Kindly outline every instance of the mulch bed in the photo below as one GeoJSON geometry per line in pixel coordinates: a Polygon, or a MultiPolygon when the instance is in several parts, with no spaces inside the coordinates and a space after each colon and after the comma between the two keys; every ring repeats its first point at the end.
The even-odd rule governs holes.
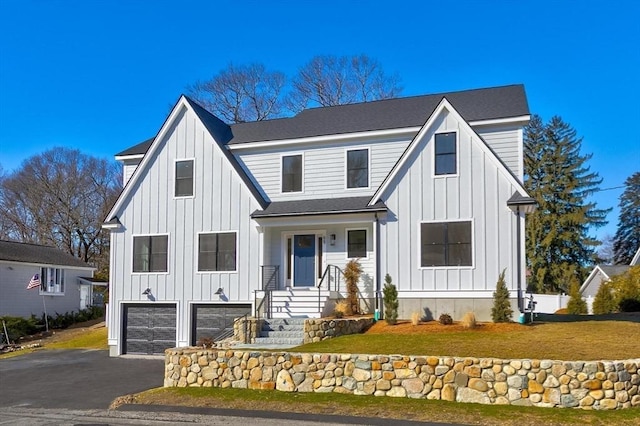
{"type": "Polygon", "coordinates": [[[465,327],[459,323],[455,322],[450,325],[443,325],[436,321],[421,322],[414,326],[410,321],[403,320],[394,325],[389,325],[383,320],[376,322],[373,326],[368,329],[366,333],[371,334],[399,334],[403,335],[410,334],[442,333],[461,332],[493,332],[498,333],[514,331],[520,331],[528,326],[517,323],[478,323],[475,328],[471,329],[465,327]]]}

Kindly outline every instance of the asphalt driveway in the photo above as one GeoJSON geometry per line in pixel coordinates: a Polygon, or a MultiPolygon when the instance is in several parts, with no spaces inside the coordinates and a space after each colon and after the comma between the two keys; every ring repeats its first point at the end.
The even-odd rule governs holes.
{"type": "Polygon", "coordinates": [[[6,359],[0,359],[0,386],[1,391],[0,407],[17,407],[83,409],[106,409],[115,397],[163,386],[164,359],[160,358],[147,359],[133,358],[111,358],[105,350],[45,350],[6,359]]]}

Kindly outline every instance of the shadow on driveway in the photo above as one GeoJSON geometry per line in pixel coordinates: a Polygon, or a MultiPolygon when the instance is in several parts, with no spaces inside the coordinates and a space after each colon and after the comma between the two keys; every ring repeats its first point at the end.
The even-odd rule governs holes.
{"type": "Polygon", "coordinates": [[[160,357],[147,359],[133,358],[113,358],[108,356],[108,350],[45,350],[0,360],[0,385],[2,389],[2,398],[0,398],[0,407],[11,407],[16,406],[41,408],[90,409],[107,409],[115,397],[163,386],[164,359],[160,357]]]}

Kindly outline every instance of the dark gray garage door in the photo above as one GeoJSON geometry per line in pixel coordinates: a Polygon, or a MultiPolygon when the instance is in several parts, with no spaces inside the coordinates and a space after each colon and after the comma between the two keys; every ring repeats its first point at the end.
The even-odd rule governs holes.
{"type": "Polygon", "coordinates": [[[165,349],[176,346],[176,306],[168,304],[127,304],[124,308],[124,338],[123,353],[134,354],[163,354],[165,349]]]}
{"type": "Polygon", "coordinates": [[[193,305],[192,316],[192,323],[191,344],[196,345],[201,338],[212,338],[214,341],[233,333],[233,324],[235,319],[251,313],[251,304],[223,305],[217,305],[197,304],[193,305]]]}

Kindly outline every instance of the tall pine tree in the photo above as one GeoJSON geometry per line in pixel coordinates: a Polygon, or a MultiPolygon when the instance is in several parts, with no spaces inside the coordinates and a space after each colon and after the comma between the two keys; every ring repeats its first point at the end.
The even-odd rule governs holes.
{"type": "Polygon", "coordinates": [[[596,208],[596,204],[586,199],[597,191],[602,180],[595,171],[591,173],[587,163],[591,156],[580,154],[582,138],[578,137],[575,129],[556,116],[544,124],[539,116],[534,115],[524,132],[524,181],[527,191],[538,203],[537,211],[527,215],[526,232],[527,265],[531,274],[529,284],[531,290],[542,293],[567,292],[571,281],[576,278],[581,282],[585,277],[586,267],[593,263],[598,242],[589,235],[590,228],[603,226],[607,223],[605,219],[609,210],[596,208]]]}
{"type": "Polygon", "coordinates": [[[620,211],[617,230],[614,237],[613,249],[614,251],[614,260],[616,264],[629,265],[636,252],[640,247],[640,172],[634,172],[625,182],[625,189],[620,198],[619,205],[620,211]]]}

